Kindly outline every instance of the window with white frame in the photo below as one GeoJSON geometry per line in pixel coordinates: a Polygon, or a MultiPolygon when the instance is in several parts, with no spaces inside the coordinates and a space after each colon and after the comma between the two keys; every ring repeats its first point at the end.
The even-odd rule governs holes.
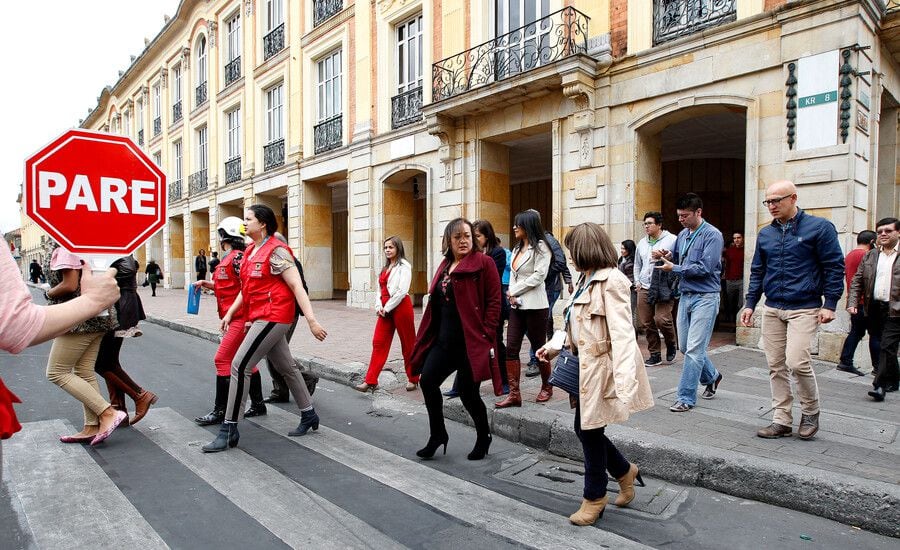
{"type": "Polygon", "coordinates": [[[266,93],[266,114],[267,112],[266,127],[267,143],[271,143],[284,138],[283,105],[283,84],[279,84],[271,88],[266,93]]]}
{"type": "Polygon", "coordinates": [[[139,132],[143,132],[144,128],[144,105],[143,100],[137,100],[137,128],[139,132]]]}
{"type": "Polygon", "coordinates": [[[205,171],[208,166],[208,131],[206,126],[197,129],[197,147],[196,151],[197,171],[205,171]]]}
{"type": "Polygon", "coordinates": [[[153,126],[154,130],[153,132],[154,136],[159,134],[161,131],[161,88],[160,84],[153,85],[153,126]]]}
{"type": "Polygon", "coordinates": [[[206,41],[205,37],[201,37],[198,42],[197,53],[197,85],[204,84],[207,80],[207,62],[206,41]]]}
{"type": "Polygon", "coordinates": [[[397,43],[398,79],[398,93],[403,93],[422,86],[423,82],[423,18],[421,14],[397,26],[397,43]]]}
{"type": "Polygon", "coordinates": [[[241,139],[240,132],[240,108],[236,108],[226,114],[227,141],[226,144],[226,161],[241,157],[241,152],[240,143],[241,139]]]}
{"type": "Polygon", "coordinates": [[[123,134],[127,136],[131,136],[131,116],[130,111],[125,111],[123,119],[123,134]]]}
{"type": "Polygon", "coordinates": [[[340,49],[319,61],[317,65],[318,71],[318,107],[317,120],[321,122],[341,114],[342,110],[341,93],[341,61],[342,53],[340,49]]]}
{"type": "Polygon", "coordinates": [[[266,26],[265,31],[268,32],[280,26],[284,21],[283,4],[283,0],[266,0],[266,19],[265,17],[266,26]]]}
{"type": "Polygon", "coordinates": [[[153,154],[153,161],[156,165],[157,167],[161,167],[162,162],[161,157],[161,152],[157,152],[153,154]]]}
{"type": "Polygon", "coordinates": [[[240,21],[240,10],[226,21],[226,63],[234,60],[241,56],[240,21]]]}
{"type": "Polygon", "coordinates": [[[182,74],[181,65],[173,67],[173,75],[172,98],[173,104],[181,102],[182,98],[182,74]]]}
{"type": "Polygon", "coordinates": [[[173,143],[173,164],[172,169],[174,176],[174,180],[177,182],[181,182],[183,175],[183,156],[182,141],[179,140],[173,143]]]}

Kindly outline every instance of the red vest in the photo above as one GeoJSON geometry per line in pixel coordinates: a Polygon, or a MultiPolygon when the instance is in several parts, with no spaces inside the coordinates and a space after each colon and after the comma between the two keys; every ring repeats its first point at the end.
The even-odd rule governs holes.
{"type": "Polygon", "coordinates": [[[269,238],[262,246],[258,253],[254,255],[255,243],[251,244],[245,251],[241,265],[240,276],[242,283],[242,294],[248,313],[248,320],[252,322],[258,320],[290,324],[294,322],[296,307],[295,298],[291,290],[282,278],[271,273],[269,259],[276,248],[281,247],[285,249],[292,255],[289,248],[275,238],[269,238]]]}
{"type": "MultiPolygon", "coordinates": [[[[219,319],[223,318],[237,298],[241,291],[241,281],[234,268],[234,259],[241,251],[232,249],[221,261],[216,267],[213,272],[213,280],[217,302],[219,319]]],[[[234,314],[233,320],[242,320],[245,316],[244,308],[242,308],[234,314]]]]}

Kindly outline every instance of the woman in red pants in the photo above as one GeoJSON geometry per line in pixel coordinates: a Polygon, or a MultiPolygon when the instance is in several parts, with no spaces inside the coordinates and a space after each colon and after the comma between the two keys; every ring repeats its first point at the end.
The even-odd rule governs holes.
{"type": "Polygon", "coordinates": [[[373,341],[373,349],[368,370],[363,383],[353,387],[359,392],[373,391],[377,388],[379,376],[386,362],[391,346],[395,330],[399,334],[408,381],[406,387],[407,391],[414,391],[418,384],[419,377],[412,374],[410,360],[415,340],[414,313],[411,300],[408,294],[412,275],[411,266],[405,258],[404,246],[400,238],[395,235],[385,240],[383,247],[386,260],[379,277],[380,296],[376,310],[377,319],[373,341]]]}
{"type": "MultiPolygon", "coordinates": [[[[240,293],[241,285],[239,269],[245,247],[243,220],[232,216],[222,220],[217,229],[221,247],[225,254],[212,273],[212,281],[200,280],[192,285],[213,290],[216,296],[219,319],[223,318],[240,293]]],[[[246,317],[240,309],[232,319],[224,335],[214,358],[216,370],[216,386],[213,410],[207,414],[194,419],[197,424],[203,426],[223,423],[231,378],[231,363],[244,338],[246,317]]],[[[244,416],[259,416],[267,413],[263,402],[260,375],[255,365],[251,374],[249,394],[252,404],[244,416]]]]}

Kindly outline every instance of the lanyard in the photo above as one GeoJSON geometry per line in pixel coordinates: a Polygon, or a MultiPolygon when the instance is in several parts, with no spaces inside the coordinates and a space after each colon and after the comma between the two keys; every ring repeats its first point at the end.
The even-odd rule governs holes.
{"type": "Polygon", "coordinates": [[[574,302],[587,287],[594,274],[593,272],[588,276],[582,275],[582,279],[579,283],[579,287],[575,294],[572,297],[569,304],[565,310],[564,316],[565,320],[565,330],[568,330],[569,320],[571,315],[571,311],[574,305],[574,302]]]}
{"type": "Polygon", "coordinates": [[[698,233],[702,230],[706,223],[705,219],[701,224],[686,240],[687,241],[683,247],[680,256],[680,264],[684,263],[685,256],[687,252],[691,246],[698,233]]]}

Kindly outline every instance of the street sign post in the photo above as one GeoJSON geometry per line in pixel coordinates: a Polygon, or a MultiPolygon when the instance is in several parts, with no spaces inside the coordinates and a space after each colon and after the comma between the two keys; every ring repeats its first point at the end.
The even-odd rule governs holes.
{"type": "Polygon", "coordinates": [[[164,172],[128,137],[75,129],[66,132],[26,160],[24,197],[27,215],[67,250],[84,258],[94,270],[106,268],[115,259],[132,253],[166,224],[167,182],[164,172]]]}

